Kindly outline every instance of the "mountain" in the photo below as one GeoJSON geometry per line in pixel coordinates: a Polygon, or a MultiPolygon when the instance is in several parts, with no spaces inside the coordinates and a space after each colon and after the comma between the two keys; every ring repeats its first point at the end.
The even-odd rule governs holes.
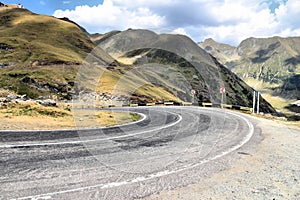
{"type": "MultiPolygon", "coordinates": [[[[253,90],[238,77],[229,70],[220,64],[217,60],[202,49],[188,37],[180,35],[164,34],[159,35],[148,30],[134,30],[130,29],[125,31],[114,34],[104,40],[95,42],[99,44],[98,47],[102,49],[121,64],[131,66],[128,71],[132,74],[145,80],[168,91],[180,99],[185,101],[189,101],[193,98],[190,92],[192,88],[196,90],[195,101],[203,101],[217,103],[221,102],[220,88],[224,86],[227,90],[225,100],[226,103],[236,105],[252,106],[253,90]]],[[[263,99],[263,110],[266,112],[275,112],[273,108],[263,99]]],[[[122,71],[119,76],[125,76],[122,71]]]]}
{"type": "Polygon", "coordinates": [[[62,17],[64,18],[57,18],[59,19],[67,22],[72,23],[78,27],[85,33],[88,35],[89,35],[88,31],[84,28],[75,22],[66,17],[62,17]]]}
{"type": "Polygon", "coordinates": [[[287,38],[277,37],[273,37],[269,38],[249,38],[243,41],[235,48],[223,48],[229,46],[208,40],[206,40],[198,45],[205,49],[215,57],[223,64],[234,72],[240,77],[247,82],[258,89],[267,92],[274,96],[279,96],[287,100],[300,99],[300,82],[296,81],[300,71],[300,37],[291,37],[287,38]]]}
{"type": "Polygon", "coordinates": [[[96,46],[77,25],[48,16],[35,14],[25,9],[16,8],[13,6],[0,8],[0,66],[1,70],[0,79],[0,87],[16,91],[17,93],[26,94],[33,98],[40,96],[51,96],[54,94],[60,97],[70,99],[72,94],[72,89],[76,75],[76,71],[81,63],[88,54],[96,46]]]}
{"type": "Polygon", "coordinates": [[[121,32],[122,31],[113,30],[115,31],[111,31],[107,33],[103,34],[95,33],[97,34],[91,34],[90,37],[93,42],[95,42],[96,45],[97,43],[97,45],[105,40],[110,37],[121,32]]]}
{"type": "Polygon", "coordinates": [[[200,47],[214,56],[222,63],[227,63],[227,62],[232,60],[235,54],[235,47],[227,44],[219,43],[215,41],[211,38],[204,40],[204,42],[200,43],[199,44],[200,47]]]}
{"type": "MultiPolygon", "coordinates": [[[[213,57],[201,48],[189,38],[181,35],[157,34],[147,30],[140,30],[114,31],[104,34],[87,34],[84,29],[66,18],[61,19],[33,13],[25,9],[12,7],[0,9],[0,87],[14,91],[19,94],[26,94],[33,98],[43,97],[48,98],[71,99],[77,97],[84,96],[89,100],[96,98],[106,102],[141,103],[164,101],[185,101],[221,103],[220,87],[226,87],[226,93],[224,103],[251,107],[253,90],[238,77],[223,66],[213,57]],[[192,89],[196,91],[195,95],[190,94],[192,89]]],[[[275,111],[269,103],[262,99],[261,108],[262,112],[275,113],[275,111]]]]}
{"type": "Polygon", "coordinates": [[[43,65],[62,63],[71,64],[79,64],[82,60],[95,46],[85,34],[81,31],[79,27],[74,24],[57,19],[53,17],[35,14],[25,9],[20,9],[14,8],[12,9],[8,9],[0,10],[0,36],[1,52],[0,62],[12,62],[26,64],[31,64],[37,61],[38,62],[43,65]]]}

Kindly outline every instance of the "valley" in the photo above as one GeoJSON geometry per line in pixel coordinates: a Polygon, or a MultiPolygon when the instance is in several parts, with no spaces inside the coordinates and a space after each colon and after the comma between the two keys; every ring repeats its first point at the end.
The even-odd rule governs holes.
{"type": "MultiPolygon", "coordinates": [[[[43,1],[31,2],[20,0],[20,4],[0,4],[0,199],[150,199],[300,199],[299,185],[300,81],[300,37],[285,37],[273,36],[262,38],[251,37],[241,40],[242,36],[262,31],[260,26],[269,14],[269,21],[275,20],[271,28],[281,29],[280,19],[288,25],[297,27],[298,21],[292,20],[290,24],[280,17],[292,7],[298,10],[296,1],[273,2],[229,1],[132,1],[106,0],[95,3],[91,1],[43,1]],[[236,46],[217,42],[209,36],[226,41],[240,41],[236,46]],[[197,43],[195,38],[206,38],[203,42],[197,43]]],[[[299,29],[286,29],[290,33],[299,33],[299,29]]],[[[263,32],[271,29],[263,26],[263,32]]]]}
{"type": "Polygon", "coordinates": [[[216,42],[212,39],[208,39],[201,43],[198,44],[210,53],[215,57],[223,64],[230,69],[240,77],[248,84],[256,90],[260,91],[265,98],[277,109],[282,112],[289,113],[296,110],[289,109],[293,103],[300,99],[300,83],[299,79],[300,67],[299,57],[300,51],[299,47],[300,37],[291,37],[287,38],[277,37],[272,37],[270,38],[249,38],[244,40],[236,47],[216,42]]]}
{"type": "MultiPolygon", "coordinates": [[[[61,101],[75,99],[92,93],[98,99],[105,99],[116,104],[141,103],[151,103],[163,101],[188,102],[204,102],[221,104],[221,96],[218,91],[222,87],[226,87],[227,91],[224,103],[248,107],[252,107],[252,96],[253,90],[237,76],[224,67],[188,37],[170,34],[159,34],[146,30],[130,30],[109,33],[104,35],[90,35],[75,23],[67,19],[57,19],[52,17],[37,15],[25,9],[5,9],[0,12],[3,20],[1,26],[7,30],[0,32],[2,47],[0,61],[3,66],[0,77],[0,86],[5,89],[11,90],[21,95],[25,94],[34,99],[39,98],[54,98],[61,101]],[[190,93],[192,89],[196,91],[194,98],[190,93]]],[[[263,99],[261,105],[262,112],[275,113],[274,109],[263,99]]]]}

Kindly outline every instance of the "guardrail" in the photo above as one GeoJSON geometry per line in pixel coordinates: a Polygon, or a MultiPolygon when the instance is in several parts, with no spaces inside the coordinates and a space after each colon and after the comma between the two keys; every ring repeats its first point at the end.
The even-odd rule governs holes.
{"type": "Polygon", "coordinates": [[[167,106],[174,105],[174,102],[164,102],[164,105],[167,106]]]}
{"type": "MultiPolygon", "coordinates": [[[[141,103],[123,104],[122,106],[110,105],[103,106],[86,104],[80,104],[73,106],[73,108],[86,109],[94,108],[98,107],[102,108],[121,107],[130,107],[149,106],[191,106],[210,107],[221,108],[225,109],[240,110],[240,111],[252,113],[253,109],[248,107],[235,105],[223,104],[214,103],[206,102],[190,103],[192,102],[182,102],[166,101],[166,102],[146,103],[141,103]]],[[[66,105],[69,107],[70,107],[70,105],[66,105]]]]}

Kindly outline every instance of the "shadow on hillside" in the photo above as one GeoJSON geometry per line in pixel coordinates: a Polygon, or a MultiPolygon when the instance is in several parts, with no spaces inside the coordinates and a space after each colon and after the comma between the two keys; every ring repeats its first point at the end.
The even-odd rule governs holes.
{"type": "Polygon", "coordinates": [[[285,99],[300,99],[300,74],[296,74],[298,75],[294,75],[283,80],[283,82],[282,86],[279,87],[274,90],[273,95],[275,96],[279,96],[285,99]]]}
{"type": "Polygon", "coordinates": [[[286,117],[288,121],[300,121],[300,115],[297,113],[293,114],[285,114],[286,117]]]}
{"type": "Polygon", "coordinates": [[[265,55],[267,55],[272,51],[273,51],[281,45],[280,42],[275,42],[277,43],[274,43],[268,46],[268,48],[266,49],[259,50],[254,53],[258,56],[254,58],[251,58],[251,61],[254,63],[262,63],[269,59],[270,58],[272,57],[268,56],[265,55]]]}
{"type": "Polygon", "coordinates": [[[299,64],[300,64],[300,54],[295,57],[292,57],[288,59],[287,59],[283,62],[285,62],[285,65],[291,65],[295,66],[299,64]]]}
{"type": "Polygon", "coordinates": [[[284,107],[292,112],[299,113],[300,113],[300,107],[296,105],[290,105],[288,106],[284,107]]]}

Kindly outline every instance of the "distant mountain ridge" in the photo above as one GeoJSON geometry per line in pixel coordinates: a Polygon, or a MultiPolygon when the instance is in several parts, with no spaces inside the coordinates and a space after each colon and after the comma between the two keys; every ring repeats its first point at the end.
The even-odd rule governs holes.
{"type": "Polygon", "coordinates": [[[198,45],[210,53],[226,66],[234,72],[244,80],[253,79],[267,83],[277,85],[277,88],[274,88],[274,94],[282,96],[289,99],[300,99],[300,91],[298,90],[300,83],[297,83],[291,80],[300,73],[300,37],[292,37],[284,38],[275,36],[277,37],[265,38],[249,38],[241,42],[237,47],[233,47],[210,40],[206,40],[198,45]]]}
{"type": "Polygon", "coordinates": [[[233,58],[233,57],[235,53],[235,47],[227,44],[219,43],[215,41],[211,38],[207,38],[209,39],[204,39],[206,40],[202,43],[199,43],[199,46],[217,58],[221,63],[225,63],[235,58],[233,58]]]}
{"type": "MultiPolygon", "coordinates": [[[[187,80],[193,88],[197,90],[197,100],[202,101],[220,102],[221,95],[219,91],[221,87],[225,87],[227,91],[226,96],[226,100],[227,104],[252,106],[253,90],[238,77],[212,57],[189,38],[183,35],[161,34],[160,35],[148,30],[133,30],[129,30],[114,34],[103,41],[95,41],[103,50],[121,63],[131,64],[134,66],[143,66],[148,63],[152,63],[153,67],[161,64],[171,66],[172,70],[166,74],[160,74],[153,70],[151,77],[147,76],[152,73],[143,74],[146,80],[151,80],[155,82],[162,80],[166,82],[162,87],[168,91],[172,91],[177,94],[182,92],[176,85],[172,84],[172,80],[178,81],[183,78],[187,80]],[[178,63],[183,63],[176,67],[172,65],[178,63]],[[176,75],[179,73],[184,77],[181,78],[176,75]],[[169,73],[172,71],[176,73],[169,73]]],[[[270,113],[270,106],[264,99],[264,110],[270,113]]],[[[185,90],[186,96],[190,91],[185,90]]]]}
{"type": "MultiPolygon", "coordinates": [[[[13,8],[0,9],[0,87],[14,91],[19,94],[26,94],[32,98],[57,98],[63,100],[86,94],[88,99],[99,98],[106,102],[117,101],[124,101],[128,103],[142,103],[162,101],[175,101],[180,102],[185,101],[221,103],[220,87],[226,87],[226,93],[224,103],[243,106],[252,107],[253,89],[201,48],[187,36],[167,34],[157,34],[148,30],[138,30],[114,31],[104,34],[87,34],[84,29],[68,19],[63,20],[48,16],[35,14],[25,9],[13,8]],[[196,92],[195,97],[190,93],[193,88],[196,92]]],[[[269,103],[262,99],[260,106],[262,112],[273,113],[277,112],[269,103]]]]}

